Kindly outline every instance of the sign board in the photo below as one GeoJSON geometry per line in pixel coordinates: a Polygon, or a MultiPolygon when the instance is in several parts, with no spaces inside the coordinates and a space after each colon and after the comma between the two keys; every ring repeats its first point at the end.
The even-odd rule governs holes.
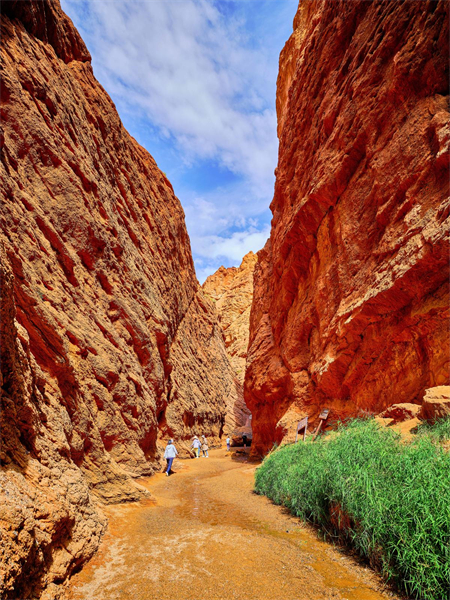
{"type": "Polygon", "coordinates": [[[298,424],[297,429],[297,433],[306,427],[307,427],[308,421],[308,416],[307,416],[301,420],[298,424]]]}
{"type": "Polygon", "coordinates": [[[324,420],[326,420],[329,414],[330,410],[328,409],[323,409],[319,416],[319,419],[324,420]]]}
{"type": "Polygon", "coordinates": [[[320,414],[319,417],[319,423],[313,435],[313,441],[316,439],[321,429],[323,423],[327,420],[330,410],[331,409],[323,409],[320,414]]]}
{"type": "Polygon", "coordinates": [[[303,441],[305,441],[308,422],[308,416],[305,416],[299,423],[298,422],[295,442],[297,442],[299,433],[303,430],[303,441]]]}

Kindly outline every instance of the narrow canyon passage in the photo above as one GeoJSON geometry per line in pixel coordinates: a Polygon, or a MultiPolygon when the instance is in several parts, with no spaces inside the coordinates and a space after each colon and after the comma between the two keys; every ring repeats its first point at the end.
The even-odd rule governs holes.
{"type": "Polygon", "coordinates": [[[92,561],[71,580],[69,595],[71,600],[223,600],[227,599],[264,600],[380,600],[395,597],[386,591],[376,575],[329,545],[320,541],[301,523],[265,498],[252,493],[255,465],[242,460],[234,460],[226,456],[224,450],[214,450],[208,459],[177,461],[174,466],[175,473],[168,479],[163,473],[139,481],[152,493],[152,500],[106,508],[109,526],[99,551],[92,561]]]}

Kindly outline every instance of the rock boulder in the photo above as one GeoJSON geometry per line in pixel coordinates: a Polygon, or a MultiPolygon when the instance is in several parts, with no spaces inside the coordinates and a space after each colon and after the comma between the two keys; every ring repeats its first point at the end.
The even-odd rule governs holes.
{"type": "Polygon", "coordinates": [[[438,386],[426,390],[421,409],[418,415],[419,418],[430,422],[434,422],[441,418],[450,417],[450,386],[438,386]]]}
{"type": "Polygon", "coordinates": [[[395,404],[390,407],[378,415],[379,418],[386,419],[391,419],[394,423],[406,421],[417,417],[421,409],[421,405],[408,403],[402,403],[400,404],[395,404]]]}

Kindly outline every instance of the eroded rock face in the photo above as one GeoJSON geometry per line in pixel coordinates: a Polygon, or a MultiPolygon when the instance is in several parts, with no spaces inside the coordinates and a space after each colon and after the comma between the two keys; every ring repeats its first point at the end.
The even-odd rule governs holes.
{"type": "Polygon", "coordinates": [[[280,434],[277,424],[287,411],[311,415],[313,423],[321,407],[332,408],[331,419],[362,413],[377,413],[395,403],[420,403],[426,388],[448,382],[448,145],[448,4],[444,2],[331,2],[301,1],[294,23],[294,32],[281,54],[277,96],[280,149],[276,178],[271,236],[256,265],[245,388],[247,405],[253,413],[254,451],[264,452],[280,434]]]}
{"type": "Polygon", "coordinates": [[[207,278],[202,287],[205,294],[214,301],[219,317],[219,321],[223,331],[227,353],[237,378],[238,401],[228,405],[226,426],[230,430],[246,425],[250,412],[246,406],[243,397],[243,389],[249,334],[250,313],[253,296],[253,276],[257,258],[253,252],[249,252],[243,259],[241,264],[238,268],[234,267],[226,268],[222,266],[212,275],[207,278]]]}
{"type": "Polygon", "coordinates": [[[438,386],[426,390],[421,410],[418,416],[422,419],[433,423],[437,420],[450,417],[450,386],[438,386]]]}
{"type": "Polygon", "coordinates": [[[233,371],[228,361],[214,304],[204,296],[195,275],[183,212],[170,184],[148,153],[125,131],[113,103],[94,77],[88,51],[70,20],[63,14],[56,0],[3,3],[2,7],[1,42],[2,78],[1,95],[2,144],[1,203],[2,287],[2,389],[0,526],[2,539],[0,596],[7,598],[28,597],[42,593],[42,597],[57,598],[64,578],[94,553],[106,523],[93,501],[114,502],[139,499],[146,492],[131,479],[157,470],[166,436],[175,436],[181,455],[186,455],[192,433],[206,434],[213,445],[223,429],[226,402],[236,394],[233,371]]]}
{"type": "MultiPolygon", "coordinates": [[[[14,277],[2,244],[0,250],[1,320],[1,365],[2,402],[0,418],[1,436],[0,502],[1,566],[0,593],[2,598],[21,598],[36,597],[45,588],[44,599],[61,598],[62,591],[56,583],[62,581],[68,572],[79,566],[95,552],[107,522],[94,504],[87,481],[79,467],[70,458],[70,449],[66,433],[72,426],[63,407],[59,407],[45,394],[46,378],[30,350],[26,330],[15,322],[14,289],[14,277]]],[[[121,489],[125,475],[122,471],[110,479],[117,494],[128,492],[130,499],[139,497],[139,491],[131,486],[121,489]]]]}

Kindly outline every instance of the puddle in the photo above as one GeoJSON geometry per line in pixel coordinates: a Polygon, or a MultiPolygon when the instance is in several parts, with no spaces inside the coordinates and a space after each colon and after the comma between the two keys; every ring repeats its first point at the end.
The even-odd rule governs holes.
{"type": "Polygon", "coordinates": [[[370,570],[362,568],[351,559],[320,540],[296,519],[264,498],[252,493],[254,470],[245,463],[232,462],[222,451],[213,451],[209,460],[184,462],[183,468],[169,478],[161,474],[140,481],[152,494],[154,500],[136,504],[107,507],[105,511],[109,519],[109,526],[100,550],[91,562],[71,580],[69,594],[71,600],[194,600],[234,600],[383,600],[396,597],[383,591],[380,581],[370,570]]]}

